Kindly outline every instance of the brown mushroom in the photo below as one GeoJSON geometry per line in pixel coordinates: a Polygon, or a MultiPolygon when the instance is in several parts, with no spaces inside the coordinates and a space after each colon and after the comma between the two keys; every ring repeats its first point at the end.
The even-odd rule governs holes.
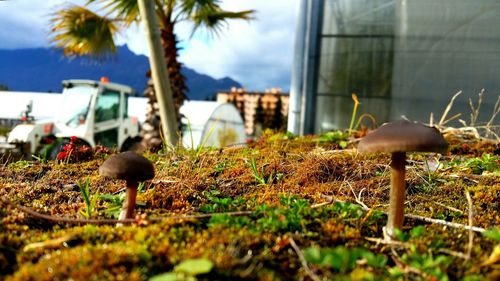
{"type": "Polygon", "coordinates": [[[151,162],[143,156],[131,151],[127,151],[111,157],[106,160],[99,168],[99,174],[103,176],[126,181],[126,192],[125,199],[120,214],[119,219],[128,219],[133,218],[134,209],[136,203],[137,189],[140,182],[154,178],[154,168],[151,162]]]}
{"type": "Polygon", "coordinates": [[[403,225],[404,215],[405,185],[405,172],[406,152],[430,152],[445,153],[448,149],[448,144],[437,129],[420,124],[404,120],[387,123],[370,133],[359,142],[358,149],[361,153],[376,153],[380,152],[391,153],[391,180],[390,201],[387,225],[385,229],[386,239],[394,238],[394,229],[397,228],[401,229],[403,225]]]}

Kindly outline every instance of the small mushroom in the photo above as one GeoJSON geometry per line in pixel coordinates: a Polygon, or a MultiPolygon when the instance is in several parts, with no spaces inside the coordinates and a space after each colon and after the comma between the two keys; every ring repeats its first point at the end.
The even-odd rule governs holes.
{"type": "Polygon", "coordinates": [[[391,178],[390,201],[387,226],[384,231],[387,240],[394,238],[394,229],[397,228],[401,229],[403,225],[404,215],[405,185],[405,172],[406,152],[430,152],[445,153],[448,149],[448,144],[437,129],[420,124],[404,120],[387,123],[370,133],[359,142],[358,151],[362,153],[378,153],[380,152],[391,153],[391,178]]]}
{"type": "Polygon", "coordinates": [[[143,156],[131,151],[127,151],[111,157],[106,160],[99,168],[99,174],[103,176],[126,181],[126,192],[125,199],[119,217],[120,220],[133,218],[134,209],[136,203],[137,189],[140,182],[154,178],[154,168],[151,162],[143,156]]]}

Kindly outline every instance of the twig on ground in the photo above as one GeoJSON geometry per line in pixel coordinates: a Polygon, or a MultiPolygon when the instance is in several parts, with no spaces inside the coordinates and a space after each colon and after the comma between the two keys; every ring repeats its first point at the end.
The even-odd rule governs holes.
{"type": "Polygon", "coordinates": [[[480,93],[478,95],[478,100],[477,107],[475,107],[471,98],[469,98],[469,106],[471,111],[470,118],[470,126],[475,126],[476,124],[477,119],[479,115],[479,111],[481,106],[484,93],[484,89],[481,89],[480,93]]]}
{"type": "MultiPolygon", "coordinates": [[[[465,225],[458,223],[449,222],[444,220],[437,219],[425,217],[417,215],[409,214],[405,214],[404,216],[408,218],[414,219],[430,223],[439,224],[455,228],[457,228],[469,230],[469,229],[475,232],[479,232],[481,233],[485,231],[485,229],[480,227],[471,226],[465,225]]],[[[371,210],[369,207],[358,204],[363,210],[367,211],[371,210]]],[[[332,202],[337,202],[344,203],[347,201],[337,200],[333,198],[332,197],[332,202]]],[[[324,198],[331,198],[331,196],[329,196],[323,195],[324,198]]],[[[383,212],[383,213],[387,215],[387,212],[383,212]]]]}
{"type": "Polygon", "coordinates": [[[485,231],[485,229],[484,228],[465,225],[458,223],[449,222],[444,220],[437,219],[420,216],[411,214],[405,214],[405,218],[406,217],[430,223],[439,224],[455,228],[465,229],[467,230],[471,230],[475,232],[479,232],[481,233],[485,231]]]}
{"type": "Polygon", "coordinates": [[[496,117],[500,112],[500,96],[499,96],[494,106],[492,115],[490,119],[486,124],[485,127],[486,133],[486,137],[489,137],[490,135],[494,136],[497,141],[500,139],[500,137],[494,132],[492,128],[494,127],[493,124],[494,120],[496,117]]]}
{"type": "Polygon", "coordinates": [[[447,115],[451,109],[453,105],[454,101],[462,92],[461,90],[454,95],[453,96],[450,101],[442,115],[440,120],[437,125],[438,127],[442,127],[443,126],[453,118],[448,118],[450,119],[446,120],[447,115]]]}
{"type": "Polygon", "coordinates": [[[459,252],[447,249],[442,248],[437,250],[438,252],[450,255],[466,260],[468,259],[466,255],[466,254],[459,252]]]}
{"type": "MultiPolygon", "coordinates": [[[[397,240],[388,240],[380,238],[368,237],[364,237],[365,240],[379,244],[402,247],[407,249],[412,247],[412,244],[406,242],[402,242],[397,240]]],[[[459,258],[466,259],[468,259],[466,255],[460,252],[450,250],[442,248],[437,250],[439,252],[451,255],[459,258]]]]}
{"type": "Polygon", "coordinates": [[[323,206],[328,205],[333,203],[333,200],[329,200],[324,202],[318,203],[311,205],[311,208],[315,209],[316,208],[322,207],[323,206]]]}
{"type": "Polygon", "coordinates": [[[292,247],[296,253],[302,265],[302,266],[310,278],[315,281],[320,281],[321,279],[310,269],[304,256],[302,252],[295,242],[293,238],[291,237],[289,237],[289,242],[292,247]]]}
{"type": "Polygon", "coordinates": [[[487,122],[486,127],[488,127],[492,125],[494,120],[496,117],[500,112],[500,96],[499,96],[494,106],[492,115],[489,121],[487,122]]]}
{"type": "Polygon", "coordinates": [[[473,246],[474,234],[472,230],[473,224],[474,208],[470,194],[466,189],[465,193],[468,204],[468,216],[469,234],[469,238],[467,250],[466,255],[468,261],[471,257],[472,248],[473,246]]]}
{"type": "Polygon", "coordinates": [[[118,223],[127,224],[135,223],[137,219],[126,219],[122,220],[110,219],[79,219],[75,218],[61,217],[50,215],[43,214],[26,207],[16,204],[5,198],[1,198],[0,202],[6,204],[4,205],[9,205],[25,213],[37,218],[59,223],[80,224],[114,224],[118,223]]]}
{"type": "Polygon", "coordinates": [[[26,252],[36,249],[46,249],[48,248],[53,249],[58,248],[62,246],[67,242],[75,238],[75,234],[69,234],[54,239],[44,240],[45,241],[31,243],[24,246],[23,251],[26,252]]]}
{"type": "Polygon", "coordinates": [[[380,238],[368,237],[363,238],[368,241],[377,243],[378,244],[382,244],[394,246],[397,246],[405,248],[410,248],[411,246],[411,244],[404,242],[403,242],[396,240],[389,240],[380,238]]]}
{"type": "Polygon", "coordinates": [[[366,188],[361,189],[358,195],[357,196],[352,186],[348,181],[347,184],[349,186],[352,193],[355,199],[355,202],[362,206],[363,208],[368,210],[370,209],[367,205],[362,202],[362,194],[365,189],[366,188]]]}
{"type": "Polygon", "coordinates": [[[417,196],[419,199],[432,203],[436,205],[458,213],[462,214],[465,213],[461,210],[444,204],[434,201],[431,199],[426,198],[422,196],[417,196]]]}
{"type": "Polygon", "coordinates": [[[153,222],[157,222],[166,220],[185,219],[196,219],[209,218],[218,215],[243,216],[252,214],[252,211],[242,211],[219,213],[198,214],[194,215],[178,215],[161,217],[143,218],[140,217],[132,219],[81,219],[55,216],[43,214],[26,207],[16,204],[5,198],[0,198],[0,202],[13,207],[25,213],[37,218],[46,220],[58,223],[77,224],[94,224],[98,225],[111,224],[125,224],[142,223],[150,221],[153,222]]]}

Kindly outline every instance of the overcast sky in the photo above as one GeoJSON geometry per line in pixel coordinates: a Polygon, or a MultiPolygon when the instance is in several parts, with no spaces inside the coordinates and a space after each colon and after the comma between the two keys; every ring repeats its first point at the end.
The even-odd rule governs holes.
{"type": "MultiPolygon", "coordinates": [[[[249,22],[243,21],[230,21],[221,36],[213,38],[209,36],[201,30],[196,33],[194,37],[190,38],[192,28],[187,24],[180,24],[176,31],[181,41],[182,50],[179,59],[187,66],[199,72],[218,78],[229,76],[238,81],[251,90],[262,90],[273,87],[282,87],[285,91],[289,88],[295,36],[295,28],[298,11],[299,0],[222,0],[221,4],[223,8],[233,11],[251,9],[256,10],[255,20],[249,22]]],[[[45,0],[10,0],[0,2],[0,49],[9,49],[43,47],[49,47],[48,39],[50,14],[69,3],[82,5],[85,1],[45,0]]],[[[134,26],[121,35],[117,40],[118,44],[127,44],[133,52],[147,55],[148,51],[142,26],[138,27],[134,26]]]]}

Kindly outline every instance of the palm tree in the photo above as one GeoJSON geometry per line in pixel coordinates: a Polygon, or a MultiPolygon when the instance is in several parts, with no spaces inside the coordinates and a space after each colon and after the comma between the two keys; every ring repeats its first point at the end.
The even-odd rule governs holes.
{"type": "MultiPolygon", "coordinates": [[[[95,3],[100,4],[99,9],[105,14],[102,16],[84,7],[73,5],[64,8],[54,13],[52,20],[53,41],[57,47],[62,48],[66,56],[88,56],[100,59],[104,59],[116,53],[116,46],[114,40],[116,34],[121,31],[140,21],[138,4],[136,0],[88,0],[86,6],[95,3]]],[[[185,78],[181,72],[182,65],[177,59],[179,49],[177,45],[178,41],[174,29],[175,25],[183,21],[189,21],[193,23],[192,35],[201,27],[206,29],[217,36],[228,19],[239,19],[250,20],[254,10],[249,10],[234,12],[224,10],[219,6],[220,0],[154,0],[161,33],[161,41],[164,48],[165,59],[167,64],[177,116],[177,124],[181,125],[180,107],[186,98],[185,93],[187,89],[185,78]]],[[[152,149],[160,148],[162,143],[159,129],[160,123],[156,98],[153,86],[150,79],[144,93],[149,99],[149,110],[146,117],[146,122],[143,127],[143,133],[145,144],[152,149]]]]}

